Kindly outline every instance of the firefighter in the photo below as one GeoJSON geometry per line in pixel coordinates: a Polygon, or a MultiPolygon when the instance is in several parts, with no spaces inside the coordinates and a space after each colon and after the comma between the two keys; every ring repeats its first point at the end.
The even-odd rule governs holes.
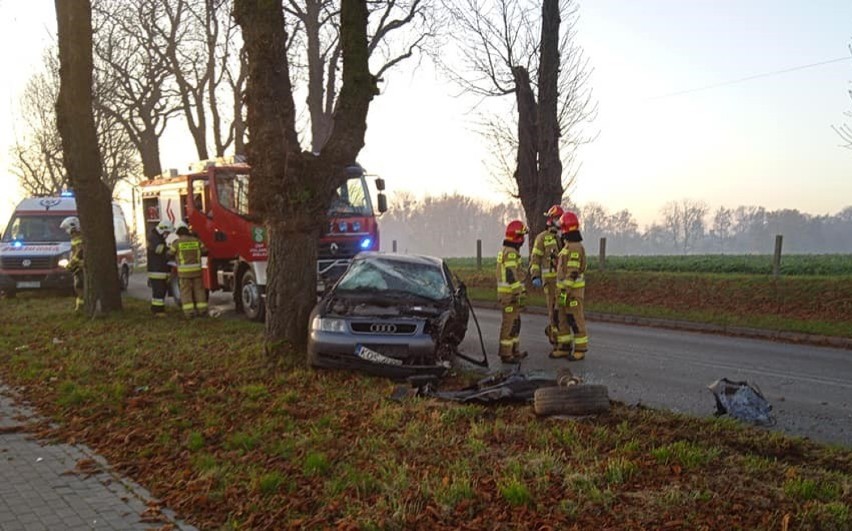
{"type": "Polygon", "coordinates": [[[506,363],[515,363],[526,357],[528,353],[519,351],[520,313],[524,306],[526,293],[523,283],[523,270],[520,249],[524,242],[528,229],[521,220],[513,220],[507,226],[502,250],[498,253],[496,270],[498,299],[503,311],[500,333],[499,354],[502,361],[506,363]]]}
{"type": "Polygon", "coordinates": [[[147,267],[149,283],[152,291],[151,298],[151,312],[157,316],[165,316],[165,300],[170,275],[169,256],[169,247],[165,238],[175,230],[171,222],[167,220],[161,220],[149,233],[147,241],[147,267]]]}
{"type": "Polygon", "coordinates": [[[171,251],[174,256],[177,267],[183,313],[187,317],[199,316],[206,317],[208,308],[207,297],[202,278],[202,244],[198,238],[191,235],[185,222],[180,221],[175,225],[177,237],[171,244],[171,251]]]}
{"type": "Polygon", "coordinates": [[[558,329],[555,348],[550,356],[554,358],[566,358],[571,361],[583,360],[588,349],[588,339],[583,309],[585,283],[586,257],[579,228],[579,221],[575,213],[566,211],[560,219],[560,225],[562,244],[557,267],[557,287],[559,291],[558,308],[558,329]]]}
{"type": "Polygon", "coordinates": [[[79,311],[84,303],[84,282],[85,276],[84,269],[85,265],[84,260],[84,246],[79,219],[74,216],[64,218],[59,227],[70,235],[71,247],[70,254],[66,268],[73,273],[73,286],[76,298],[75,305],[75,311],[79,311]]]}
{"type": "Polygon", "coordinates": [[[546,229],[536,236],[531,252],[530,261],[530,274],[533,286],[539,289],[543,286],[546,299],[548,314],[548,324],[545,330],[547,336],[552,344],[554,344],[558,326],[556,303],[557,295],[556,283],[558,255],[561,248],[561,243],[558,235],[559,221],[564,212],[563,208],[559,205],[554,205],[545,213],[546,221],[546,229]]]}

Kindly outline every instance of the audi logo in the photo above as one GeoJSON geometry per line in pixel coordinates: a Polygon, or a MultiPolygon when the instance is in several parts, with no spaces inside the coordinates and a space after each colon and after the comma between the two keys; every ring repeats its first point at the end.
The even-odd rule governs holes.
{"type": "Polygon", "coordinates": [[[24,259],[22,262],[22,266],[25,267],[30,267],[32,263],[30,259],[24,259]]]}
{"type": "Polygon", "coordinates": [[[339,245],[338,244],[333,242],[330,246],[330,252],[332,255],[336,255],[339,249],[339,245]]]}
{"type": "Polygon", "coordinates": [[[371,333],[383,333],[392,334],[396,333],[397,329],[397,325],[390,323],[375,323],[370,326],[371,333]]]}

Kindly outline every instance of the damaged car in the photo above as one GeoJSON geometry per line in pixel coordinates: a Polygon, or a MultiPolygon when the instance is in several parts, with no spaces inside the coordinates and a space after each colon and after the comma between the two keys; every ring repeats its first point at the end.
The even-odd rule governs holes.
{"type": "Polygon", "coordinates": [[[438,258],[414,255],[384,254],[370,252],[357,255],[341,278],[324,295],[311,314],[308,347],[308,362],[315,367],[359,370],[367,373],[401,379],[421,375],[441,376],[447,372],[467,331],[470,310],[464,286],[456,281],[444,261],[438,258]]]}

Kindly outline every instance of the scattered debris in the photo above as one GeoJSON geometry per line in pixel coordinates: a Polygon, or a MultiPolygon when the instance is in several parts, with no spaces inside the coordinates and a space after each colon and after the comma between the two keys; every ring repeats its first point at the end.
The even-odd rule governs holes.
{"type": "Polygon", "coordinates": [[[62,344],[63,342],[62,340],[56,337],[54,337],[52,341],[53,344],[56,345],[62,344]]]}
{"type": "Polygon", "coordinates": [[[726,378],[722,378],[707,387],[714,395],[716,402],[716,415],[719,416],[727,414],[739,420],[762,426],[775,426],[776,420],[771,413],[772,407],[757,386],[744,381],[731,381],[726,378]]]}
{"type": "Polygon", "coordinates": [[[399,386],[393,392],[392,399],[398,400],[414,396],[435,397],[465,403],[475,402],[489,404],[512,402],[531,403],[536,390],[543,387],[553,387],[558,383],[553,378],[522,373],[517,367],[509,372],[501,372],[483,379],[470,386],[454,391],[439,391],[436,387],[438,379],[433,377],[413,377],[408,379],[411,387],[399,386]]]}

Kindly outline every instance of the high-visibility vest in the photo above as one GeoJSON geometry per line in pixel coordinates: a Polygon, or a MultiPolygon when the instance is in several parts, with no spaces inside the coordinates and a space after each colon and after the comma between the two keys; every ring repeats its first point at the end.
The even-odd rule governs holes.
{"type": "Polygon", "coordinates": [[[511,247],[506,246],[498,253],[497,260],[497,289],[498,295],[503,294],[520,294],[523,290],[523,280],[521,264],[521,257],[518,251],[511,247]]]}
{"type": "Polygon", "coordinates": [[[201,276],[202,266],[201,260],[202,250],[202,243],[196,238],[189,235],[181,235],[172,243],[171,248],[176,260],[178,276],[184,278],[191,278],[201,276]]]}
{"type": "Polygon", "coordinates": [[[555,281],[557,276],[558,255],[561,246],[557,235],[549,229],[538,234],[534,242],[530,260],[530,273],[532,277],[539,277],[546,281],[555,281]]]}

